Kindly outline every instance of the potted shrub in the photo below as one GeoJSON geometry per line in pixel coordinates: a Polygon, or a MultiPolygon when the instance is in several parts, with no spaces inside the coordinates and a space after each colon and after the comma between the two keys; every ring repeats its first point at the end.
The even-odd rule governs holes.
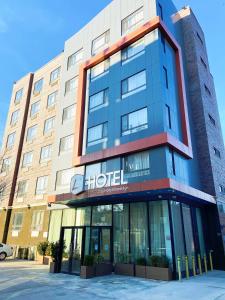
{"type": "Polygon", "coordinates": [[[95,258],[95,275],[97,276],[101,276],[108,275],[112,273],[112,263],[110,262],[105,262],[104,257],[100,255],[97,255],[95,258]]]}
{"type": "Polygon", "coordinates": [[[43,241],[45,242],[40,242],[37,247],[37,250],[38,254],[42,256],[42,263],[45,264],[45,256],[46,256],[48,252],[49,242],[47,241],[43,241]]]}
{"type": "Polygon", "coordinates": [[[81,267],[80,273],[80,277],[85,279],[94,277],[95,275],[94,258],[94,256],[92,255],[86,255],[84,258],[83,265],[81,267]]]}
{"type": "Polygon", "coordinates": [[[136,260],[135,269],[135,274],[137,277],[146,278],[146,258],[144,257],[140,257],[136,260]]]}
{"type": "Polygon", "coordinates": [[[148,261],[148,265],[146,268],[146,278],[151,279],[159,280],[163,280],[167,281],[172,280],[172,274],[171,270],[169,266],[169,259],[165,256],[150,256],[148,261]]]}
{"type": "Polygon", "coordinates": [[[59,272],[58,268],[59,264],[60,250],[60,243],[58,242],[53,242],[49,244],[49,252],[52,259],[52,262],[50,262],[50,273],[55,273],[59,272]]]}
{"type": "Polygon", "coordinates": [[[131,255],[127,254],[120,254],[116,257],[118,257],[118,259],[115,265],[115,274],[129,276],[134,276],[134,265],[135,264],[131,263],[131,255]]]}

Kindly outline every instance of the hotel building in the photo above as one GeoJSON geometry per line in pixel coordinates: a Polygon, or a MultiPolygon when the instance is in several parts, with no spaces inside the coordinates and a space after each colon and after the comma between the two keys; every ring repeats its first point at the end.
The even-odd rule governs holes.
{"type": "MultiPolygon", "coordinates": [[[[213,263],[216,268],[225,270],[225,155],[213,78],[210,71],[203,31],[190,8],[186,7],[178,11],[170,0],[114,0],[76,34],[66,41],[62,53],[38,70],[15,82],[3,142],[0,186],[2,181],[0,209],[0,239],[19,248],[28,249],[28,257],[35,256],[36,246],[42,240],[65,242],[65,254],[59,266],[62,272],[77,274],[85,254],[100,254],[106,261],[119,262],[124,256],[134,263],[138,258],[152,255],[167,256],[175,278],[177,274],[177,257],[188,256],[190,272],[192,268],[192,257],[208,257],[213,250],[213,263]]],[[[181,269],[186,268],[182,262],[181,269]]]]}

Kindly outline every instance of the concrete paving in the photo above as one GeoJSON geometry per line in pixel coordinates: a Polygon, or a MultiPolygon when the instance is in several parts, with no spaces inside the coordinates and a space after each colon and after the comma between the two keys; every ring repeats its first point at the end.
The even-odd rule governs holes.
{"type": "Polygon", "coordinates": [[[86,300],[109,299],[134,300],[187,300],[225,300],[225,272],[219,271],[210,272],[206,275],[198,276],[189,280],[166,282],[141,279],[133,277],[119,276],[112,275],[85,280],[76,276],[61,274],[48,274],[48,266],[43,266],[34,262],[26,261],[9,261],[0,262],[0,300],[7,300],[11,299],[22,300],[58,300],[67,299],[86,300]]]}

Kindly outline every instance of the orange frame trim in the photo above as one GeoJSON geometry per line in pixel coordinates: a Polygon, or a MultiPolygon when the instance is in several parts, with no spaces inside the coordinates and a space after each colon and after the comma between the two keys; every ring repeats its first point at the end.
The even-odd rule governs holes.
{"type": "Polygon", "coordinates": [[[175,150],[189,159],[193,158],[189,124],[188,117],[186,97],[183,69],[182,55],[180,47],[159,17],[155,17],[155,18],[146,23],[136,30],[121,39],[116,43],[90,59],[80,66],[79,77],[79,81],[77,99],[76,122],[75,127],[74,159],[74,166],[80,166],[91,163],[100,161],[114,157],[155,147],[166,145],[171,147],[175,150]],[[85,155],[82,155],[85,111],[86,86],[87,74],[88,69],[93,67],[129,45],[133,43],[155,29],[159,29],[167,41],[175,51],[177,78],[178,90],[181,118],[183,142],[165,132],[146,138],[130,142],[124,144],[85,155]]]}

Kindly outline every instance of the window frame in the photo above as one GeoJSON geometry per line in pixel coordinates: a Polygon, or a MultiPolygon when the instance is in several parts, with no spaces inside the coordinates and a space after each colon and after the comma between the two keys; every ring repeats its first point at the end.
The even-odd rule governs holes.
{"type": "Polygon", "coordinates": [[[135,93],[147,87],[147,78],[146,69],[139,71],[136,73],[122,80],[121,81],[121,97],[122,99],[125,98],[131,94],[135,93]],[[133,77],[138,76],[136,75],[140,74],[143,73],[145,74],[145,83],[141,85],[130,90],[128,89],[129,87],[128,80],[133,77]],[[126,80],[127,81],[127,85],[128,87],[126,92],[124,94],[123,91],[123,84],[126,80]]]}
{"type": "Polygon", "coordinates": [[[44,78],[43,77],[38,80],[34,82],[33,91],[33,95],[40,94],[40,92],[41,92],[43,88],[44,78]],[[40,87],[37,91],[36,87],[37,87],[40,82],[40,87]]]}
{"type": "Polygon", "coordinates": [[[147,107],[143,107],[143,108],[138,109],[134,111],[127,113],[121,116],[121,136],[125,136],[142,131],[148,129],[148,109],[147,107]],[[141,111],[144,110],[146,111],[147,121],[147,123],[144,123],[140,125],[135,127],[129,128],[129,115],[135,114],[136,113],[141,111]],[[127,124],[128,126],[126,130],[124,132],[123,129],[123,118],[127,117],[127,124]],[[139,130],[137,129],[140,128],[139,130]],[[145,128],[142,128],[143,127],[145,128]]]}
{"type": "Polygon", "coordinates": [[[30,117],[32,118],[36,116],[39,112],[40,111],[41,101],[39,100],[31,104],[30,109],[30,117]],[[34,105],[38,105],[38,109],[33,115],[32,112],[32,107],[34,107],[34,105]]]}
{"type": "Polygon", "coordinates": [[[36,123],[35,125],[33,125],[27,128],[26,141],[27,142],[33,141],[35,138],[37,134],[37,130],[38,126],[36,123]],[[31,129],[32,129],[35,128],[35,133],[33,137],[28,139],[28,133],[29,133],[31,129]]]}
{"type": "Polygon", "coordinates": [[[83,60],[83,56],[84,52],[83,48],[80,48],[80,49],[73,53],[69,56],[68,55],[67,62],[67,70],[71,69],[74,66],[83,60]],[[78,54],[82,53],[82,57],[78,60],[75,59],[75,61],[73,58],[77,56],[78,54]],[[74,60],[74,63],[70,63],[70,61],[73,61],[74,60]]]}
{"type": "Polygon", "coordinates": [[[48,181],[49,177],[48,175],[45,175],[37,177],[36,181],[35,194],[36,195],[42,195],[46,194],[48,186],[48,181]],[[42,179],[45,178],[46,182],[44,181],[44,183],[46,186],[45,185],[43,190],[38,190],[38,186],[40,178],[41,179],[42,179]],[[42,192],[39,192],[40,191],[42,192]]]}
{"type": "Polygon", "coordinates": [[[20,88],[20,89],[16,91],[15,95],[14,102],[15,105],[19,104],[23,96],[23,88],[20,88]],[[19,99],[18,97],[19,94],[19,99]]]}
{"type": "Polygon", "coordinates": [[[25,196],[26,196],[28,188],[28,180],[20,180],[22,181],[18,181],[16,196],[17,198],[21,198],[25,196]],[[20,191],[20,185],[23,184],[23,190],[22,190],[23,192],[20,191]]]}
{"type": "Polygon", "coordinates": [[[22,168],[24,168],[32,166],[33,160],[33,151],[29,151],[27,153],[26,151],[23,155],[22,166],[22,168]],[[25,159],[26,161],[28,156],[30,158],[29,161],[30,162],[25,162],[25,159]],[[29,156],[30,154],[30,157],[29,156]]]}
{"type": "Polygon", "coordinates": [[[87,147],[95,146],[95,145],[105,142],[108,138],[108,123],[107,121],[90,127],[87,129],[87,147]],[[102,126],[102,137],[98,139],[93,140],[89,142],[89,130],[95,128],[99,126],[102,126]],[[104,134],[106,131],[106,137],[104,134]],[[91,146],[90,144],[91,142],[91,146]]]}
{"type": "Polygon", "coordinates": [[[58,66],[58,67],[51,71],[50,75],[49,84],[53,84],[53,83],[57,82],[60,76],[61,68],[61,66],[58,66]],[[54,80],[54,76],[52,80],[52,75],[55,74],[56,71],[57,76],[54,80]]]}
{"type": "MultiPolygon", "coordinates": [[[[74,140],[74,134],[71,134],[60,138],[59,147],[59,156],[69,152],[72,152],[73,148],[74,140]],[[68,138],[71,138],[72,140],[72,147],[68,149],[64,149],[63,152],[61,148],[63,140],[68,138]]],[[[65,146],[65,143],[64,144],[65,146]]]]}
{"type": "Polygon", "coordinates": [[[52,146],[52,144],[47,144],[49,145],[46,145],[42,147],[41,146],[40,153],[39,163],[47,162],[47,161],[51,160],[52,146]],[[50,148],[50,150],[48,150],[49,155],[48,157],[42,158],[43,150],[44,149],[46,148],[50,148]]]}
{"type": "Polygon", "coordinates": [[[11,126],[15,126],[17,123],[19,119],[19,115],[20,109],[16,109],[18,110],[13,111],[11,115],[10,124],[11,126]],[[15,115],[17,116],[15,120],[13,120],[15,115]]]}
{"type": "Polygon", "coordinates": [[[144,21],[144,8],[142,5],[141,7],[137,9],[131,13],[121,20],[121,36],[123,36],[127,34],[136,28],[137,28],[138,25],[144,21]],[[124,31],[123,25],[123,21],[124,22],[133,16],[133,17],[137,15],[139,11],[140,13],[142,11],[143,14],[143,18],[130,27],[125,30],[127,31],[124,31]]]}
{"type": "Polygon", "coordinates": [[[108,101],[109,97],[109,88],[106,88],[89,96],[89,102],[88,109],[89,113],[93,112],[101,108],[106,106],[107,105],[109,100],[108,101]],[[102,103],[91,108],[91,98],[101,93],[102,93],[103,93],[103,101],[102,103]]]}
{"type": "Polygon", "coordinates": [[[109,44],[110,40],[110,29],[107,30],[100,35],[94,39],[92,40],[91,51],[91,55],[94,56],[99,52],[105,48],[109,44]],[[96,48],[94,50],[94,43],[101,39],[103,36],[104,38],[104,43],[96,48]]]}

